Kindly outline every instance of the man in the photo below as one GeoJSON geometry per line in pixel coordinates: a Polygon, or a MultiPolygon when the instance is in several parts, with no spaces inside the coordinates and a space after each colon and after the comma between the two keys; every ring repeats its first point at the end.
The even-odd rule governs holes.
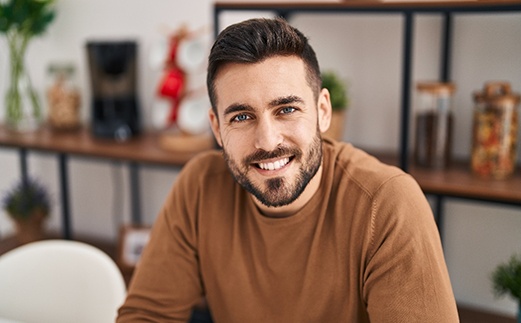
{"type": "Polygon", "coordinates": [[[430,208],[421,190],[412,178],[397,168],[385,165],[349,144],[322,139],[320,135],[328,129],[331,116],[330,98],[327,89],[321,89],[320,71],[315,53],[301,33],[280,19],[254,19],[230,26],[219,35],[210,53],[207,82],[212,108],[209,115],[214,136],[223,150],[205,153],[189,162],[179,176],[154,226],[150,240],[134,275],[126,302],[119,311],[118,322],[187,322],[194,307],[204,296],[215,322],[458,322],[457,311],[437,231],[430,208]]]}

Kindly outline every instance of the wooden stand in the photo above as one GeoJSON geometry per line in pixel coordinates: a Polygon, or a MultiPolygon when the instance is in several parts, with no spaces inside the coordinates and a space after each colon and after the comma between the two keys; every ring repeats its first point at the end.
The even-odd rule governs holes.
{"type": "Polygon", "coordinates": [[[173,152],[188,153],[197,153],[202,151],[211,149],[215,147],[213,137],[210,132],[205,133],[198,135],[190,135],[182,132],[177,129],[169,130],[159,135],[159,145],[162,149],[173,152]]]}

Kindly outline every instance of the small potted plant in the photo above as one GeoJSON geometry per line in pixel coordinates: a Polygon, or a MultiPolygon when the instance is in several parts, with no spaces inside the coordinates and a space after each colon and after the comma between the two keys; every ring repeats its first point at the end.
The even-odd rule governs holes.
{"type": "Polygon", "coordinates": [[[515,299],[518,304],[518,311],[517,322],[521,323],[521,255],[513,255],[508,262],[498,265],[493,273],[491,277],[495,294],[499,297],[500,296],[509,295],[515,299]]]}
{"type": "Polygon", "coordinates": [[[43,232],[43,221],[48,217],[51,206],[49,194],[46,188],[36,180],[32,179],[18,181],[5,195],[2,202],[3,208],[14,221],[16,228],[16,239],[22,244],[42,239],[44,235],[43,232]]]}
{"type": "Polygon", "coordinates": [[[345,113],[348,107],[349,102],[347,92],[347,87],[345,82],[333,71],[326,71],[321,74],[322,80],[322,87],[328,89],[330,93],[331,102],[333,113],[330,127],[326,134],[326,135],[338,140],[342,138],[345,117],[345,113]]]}

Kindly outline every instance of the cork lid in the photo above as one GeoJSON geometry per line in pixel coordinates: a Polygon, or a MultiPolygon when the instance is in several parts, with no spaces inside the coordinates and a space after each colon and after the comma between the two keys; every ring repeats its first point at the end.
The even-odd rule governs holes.
{"type": "Polygon", "coordinates": [[[74,65],[71,63],[66,62],[62,63],[53,62],[55,63],[50,63],[48,66],[48,72],[52,74],[56,74],[60,73],[61,74],[65,74],[69,75],[74,73],[75,69],[74,65]]]}
{"type": "Polygon", "coordinates": [[[417,85],[417,90],[420,92],[426,92],[439,95],[443,94],[446,95],[451,95],[455,92],[456,88],[455,84],[448,82],[441,82],[429,81],[427,82],[418,82],[417,85]]]}
{"type": "Polygon", "coordinates": [[[486,103],[498,105],[506,105],[511,104],[515,106],[519,104],[521,97],[519,93],[513,93],[509,82],[486,82],[483,91],[479,92],[474,92],[474,99],[476,103],[486,103]]]}

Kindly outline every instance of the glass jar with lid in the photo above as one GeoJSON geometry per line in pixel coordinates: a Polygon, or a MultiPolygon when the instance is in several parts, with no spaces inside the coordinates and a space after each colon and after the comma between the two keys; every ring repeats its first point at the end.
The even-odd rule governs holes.
{"type": "Polygon", "coordinates": [[[419,97],[418,104],[416,110],[414,158],[416,164],[422,166],[430,168],[441,169],[448,167],[451,161],[453,119],[452,106],[452,97],[455,90],[455,85],[451,83],[433,82],[421,82],[417,84],[417,90],[419,97]]]}
{"type": "Polygon", "coordinates": [[[473,138],[471,164],[472,171],[480,176],[498,179],[504,179],[514,172],[516,161],[516,151],[518,127],[518,113],[517,108],[520,101],[520,94],[512,92],[509,82],[490,82],[485,84],[483,91],[473,93],[475,103],[473,129],[473,138]]]}
{"type": "Polygon", "coordinates": [[[74,65],[66,63],[54,63],[49,66],[47,75],[48,79],[47,95],[48,111],[48,123],[53,129],[60,130],[72,130],[77,129],[80,125],[80,97],[76,82],[74,65]]]}

